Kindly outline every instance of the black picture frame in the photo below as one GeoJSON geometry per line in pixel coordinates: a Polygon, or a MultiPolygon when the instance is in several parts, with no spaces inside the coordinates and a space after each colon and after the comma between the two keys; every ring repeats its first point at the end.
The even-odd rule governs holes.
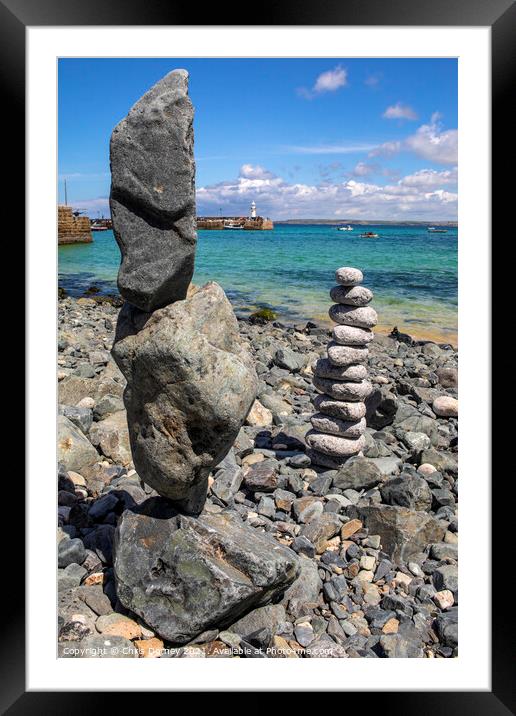
{"type": "MultiPolygon", "coordinates": [[[[410,26],[490,26],[492,34],[492,216],[501,222],[512,202],[512,182],[504,181],[502,169],[514,151],[514,115],[509,109],[516,85],[516,6],[513,0],[329,0],[322,3],[311,3],[306,0],[262,0],[253,17],[259,25],[410,26]]],[[[25,211],[21,188],[24,184],[25,66],[25,31],[27,26],[150,25],[236,25],[257,24],[247,22],[244,6],[227,10],[219,4],[203,5],[200,13],[194,5],[162,0],[0,0],[0,66],[4,112],[4,142],[17,147],[16,160],[9,168],[10,187],[6,204],[8,211],[17,217],[16,234],[21,236],[25,211]]],[[[2,626],[0,673],[0,710],[13,716],[32,713],[81,714],[104,708],[113,694],[86,692],[25,692],[25,617],[20,560],[23,548],[19,534],[15,550],[9,539],[3,551],[5,575],[14,575],[9,588],[3,590],[8,599],[2,626]]],[[[390,703],[397,714],[442,715],[462,713],[498,716],[514,713],[513,660],[513,640],[505,609],[506,591],[492,590],[492,690],[488,692],[403,692],[391,700],[385,699],[386,693],[368,692],[371,706],[377,705],[384,714],[390,703]]],[[[514,477],[508,474],[501,501],[493,495],[492,544],[505,544],[505,549],[493,550],[492,572],[501,570],[507,574],[507,565],[498,567],[497,560],[511,552],[511,541],[502,541],[502,525],[514,523],[509,511],[514,503],[508,494],[513,489],[514,477]]],[[[21,476],[4,486],[4,504],[21,504],[21,476]]],[[[501,329],[493,311],[493,336],[501,329]]],[[[496,285],[500,285],[502,272],[498,265],[496,285]]],[[[503,439],[502,435],[493,446],[493,455],[503,439]]],[[[482,538],[486,538],[488,526],[482,526],[482,538]]],[[[495,289],[492,296],[494,301],[502,290],[495,289]]],[[[17,309],[23,316],[23,306],[17,304],[17,309]]],[[[346,707],[352,695],[347,693],[346,707]]]]}

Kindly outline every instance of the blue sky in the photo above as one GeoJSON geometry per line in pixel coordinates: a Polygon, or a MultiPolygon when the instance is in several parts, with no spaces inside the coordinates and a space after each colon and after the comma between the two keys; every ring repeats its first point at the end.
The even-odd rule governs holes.
{"type": "Polygon", "coordinates": [[[181,59],[88,59],[59,60],[59,202],[64,200],[63,178],[67,179],[69,203],[93,216],[109,215],[109,138],[113,128],[146,90],[173,68],[183,67],[190,72],[190,93],[195,109],[195,142],[197,202],[198,214],[247,214],[251,200],[257,201],[258,213],[277,219],[300,218],[424,220],[456,220],[457,212],[457,65],[456,59],[181,59]]]}

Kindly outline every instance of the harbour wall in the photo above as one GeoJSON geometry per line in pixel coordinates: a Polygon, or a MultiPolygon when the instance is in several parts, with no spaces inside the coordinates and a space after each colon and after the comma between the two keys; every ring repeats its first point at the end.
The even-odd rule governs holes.
{"type": "Polygon", "coordinates": [[[248,217],[197,217],[197,229],[223,230],[227,222],[240,227],[246,230],[271,230],[275,227],[271,219],[260,217],[252,218],[248,217]]]}
{"type": "Polygon", "coordinates": [[[77,217],[73,215],[72,207],[62,205],[58,207],[58,244],[88,243],[93,241],[90,223],[90,219],[85,216],[79,216],[77,217]]]}

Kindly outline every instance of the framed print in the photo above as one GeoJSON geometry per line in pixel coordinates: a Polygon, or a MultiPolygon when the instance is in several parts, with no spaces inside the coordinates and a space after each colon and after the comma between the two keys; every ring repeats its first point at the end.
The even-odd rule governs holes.
{"type": "MultiPolygon", "coordinates": [[[[491,226],[510,190],[495,171],[512,140],[507,98],[512,87],[514,3],[330,3],[319,9],[297,4],[263,5],[253,23],[207,10],[200,25],[185,8],[135,3],[69,5],[3,0],[0,6],[5,93],[10,142],[26,147],[26,208],[21,207],[22,154],[14,165],[8,211],[26,231],[27,370],[26,611],[17,581],[2,654],[3,709],[12,714],[44,709],[69,713],[83,698],[91,710],[105,691],[352,691],[383,699],[383,692],[399,692],[407,714],[418,708],[502,714],[511,712],[510,645],[491,577],[507,569],[498,531],[511,500],[492,495],[490,336],[499,334],[491,323],[491,226]]],[[[20,574],[19,545],[6,548],[10,573],[20,574]]],[[[20,486],[9,483],[13,504],[20,505],[20,486]]]]}

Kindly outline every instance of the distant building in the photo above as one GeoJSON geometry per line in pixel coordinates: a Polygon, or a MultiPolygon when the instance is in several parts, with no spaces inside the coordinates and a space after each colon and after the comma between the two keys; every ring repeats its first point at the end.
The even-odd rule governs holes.
{"type": "Polygon", "coordinates": [[[252,201],[250,209],[250,217],[253,219],[255,219],[257,215],[256,212],[256,203],[253,201],[252,201]]]}

